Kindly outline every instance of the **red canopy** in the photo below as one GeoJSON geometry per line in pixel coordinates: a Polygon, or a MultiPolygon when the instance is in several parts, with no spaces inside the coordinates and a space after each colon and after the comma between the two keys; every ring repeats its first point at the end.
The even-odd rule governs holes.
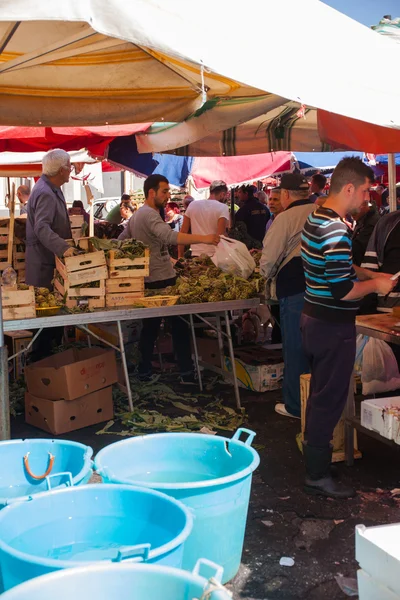
{"type": "Polygon", "coordinates": [[[116,137],[132,135],[146,130],[152,123],[117,125],[79,128],[81,127],[0,127],[0,151],[19,152],[46,151],[55,148],[61,148],[68,151],[86,148],[92,155],[102,156],[110,142],[116,137]]]}

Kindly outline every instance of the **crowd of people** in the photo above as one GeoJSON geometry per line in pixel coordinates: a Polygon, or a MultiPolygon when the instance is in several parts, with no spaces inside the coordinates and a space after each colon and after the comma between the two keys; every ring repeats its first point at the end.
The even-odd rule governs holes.
{"type": "MultiPolygon", "coordinates": [[[[400,211],[381,216],[370,192],[374,179],[373,171],[357,157],[342,159],[333,172],[328,191],[326,177],[317,173],[310,182],[299,172],[283,174],[279,186],[262,190],[252,185],[243,185],[234,192],[238,208],[232,215],[225,181],[213,181],[208,200],[194,200],[186,196],[184,207],[172,200],[169,182],[163,175],[151,175],[144,182],[144,204],[138,208],[128,195],[123,195],[111,218],[115,218],[124,227],[118,239],[135,238],[150,247],[150,274],[146,279],[145,288],[162,290],[175,283],[176,275],[169,248],[177,248],[177,258],[190,248],[192,257],[203,255],[212,256],[220,239],[234,223],[243,222],[252,240],[263,244],[259,270],[266,280],[265,296],[281,332],[284,366],[282,401],[276,405],[276,412],[285,417],[300,418],[300,374],[311,372],[311,389],[307,409],[304,449],[306,469],[306,491],[342,499],[355,493],[331,477],[332,433],[344,409],[355,356],[355,316],[367,307],[369,312],[389,310],[398,302],[400,295],[392,276],[400,270],[400,211]]],[[[23,200],[23,186],[17,191],[22,206],[27,212],[26,284],[51,288],[54,268],[54,254],[64,258],[75,253],[65,240],[71,238],[69,217],[62,187],[69,179],[71,167],[69,154],[61,150],[52,150],[43,158],[43,174],[34,187],[27,202],[23,200]]],[[[170,326],[182,384],[197,384],[191,354],[189,330],[179,317],[170,318],[170,326]]],[[[146,381],[152,377],[152,356],[162,319],[144,319],[139,345],[140,357],[139,378],[146,381]]],[[[45,346],[49,346],[51,330],[46,329],[45,346]]]]}

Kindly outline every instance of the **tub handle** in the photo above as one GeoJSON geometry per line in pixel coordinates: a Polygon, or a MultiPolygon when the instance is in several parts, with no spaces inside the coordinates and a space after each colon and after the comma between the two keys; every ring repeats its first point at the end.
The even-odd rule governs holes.
{"type": "Polygon", "coordinates": [[[54,489],[53,488],[51,483],[51,479],[57,477],[66,477],[67,480],[65,484],[68,488],[68,486],[72,487],[73,486],[73,482],[72,475],[70,472],[59,472],[61,473],[56,473],[45,477],[48,490],[54,489]]]}
{"type": "Polygon", "coordinates": [[[54,464],[55,458],[56,457],[49,452],[49,459],[48,466],[44,474],[40,475],[37,475],[33,474],[30,468],[29,463],[29,458],[30,452],[26,452],[28,453],[23,457],[24,466],[28,474],[32,479],[37,480],[42,480],[44,479],[50,474],[54,464]]]}
{"type": "Polygon", "coordinates": [[[234,434],[232,437],[232,440],[236,440],[241,441],[240,438],[242,433],[244,433],[249,434],[247,438],[243,443],[248,446],[251,445],[252,442],[256,434],[254,431],[244,428],[239,428],[234,434]]]}
{"type": "Polygon", "coordinates": [[[193,570],[193,575],[198,575],[208,580],[212,579],[220,583],[222,582],[223,571],[223,567],[207,559],[202,558],[198,560],[193,570]]]}
{"type": "Polygon", "coordinates": [[[112,562],[121,562],[125,560],[138,557],[142,557],[142,562],[147,562],[149,554],[151,548],[151,544],[148,543],[144,544],[140,544],[133,546],[118,550],[116,557],[112,559],[112,562]]]}

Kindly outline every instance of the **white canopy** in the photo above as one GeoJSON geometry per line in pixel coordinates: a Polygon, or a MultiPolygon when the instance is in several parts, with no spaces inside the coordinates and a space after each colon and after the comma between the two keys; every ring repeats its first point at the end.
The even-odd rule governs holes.
{"type": "Polygon", "coordinates": [[[195,6],[186,0],[66,0],[59,2],[52,0],[0,0],[0,35],[2,51],[0,69],[0,119],[3,124],[22,125],[67,125],[160,121],[180,121],[200,107],[203,101],[202,76],[208,98],[260,96],[260,90],[264,91],[272,109],[288,100],[391,128],[400,127],[400,86],[381,84],[391,81],[400,61],[400,46],[316,0],[204,0],[195,6]],[[260,22],[263,26],[263,36],[256,33],[260,22]]]}

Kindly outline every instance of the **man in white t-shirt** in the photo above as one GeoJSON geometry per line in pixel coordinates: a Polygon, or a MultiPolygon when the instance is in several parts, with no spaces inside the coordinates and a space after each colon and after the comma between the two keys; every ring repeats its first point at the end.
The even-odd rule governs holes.
{"type": "MultiPolygon", "coordinates": [[[[210,197],[206,200],[194,200],[188,207],[186,211],[181,229],[181,233],[191,233],[195,235],[207,235],[212,234],[225,235],[229,222],[229,208],[225,203],[228,190],[226,183],[223,181],[214,181],[210,186],[210,197]]],[[[210,256],[214,254],[216,248],[206,244],[192,244],[191,248],[192,252],[192,256],[199,256],[203,254],[210,256]]],[[[184,246],[178,246],[178,255],[181,259],[184,254],[184,246]]]]}

